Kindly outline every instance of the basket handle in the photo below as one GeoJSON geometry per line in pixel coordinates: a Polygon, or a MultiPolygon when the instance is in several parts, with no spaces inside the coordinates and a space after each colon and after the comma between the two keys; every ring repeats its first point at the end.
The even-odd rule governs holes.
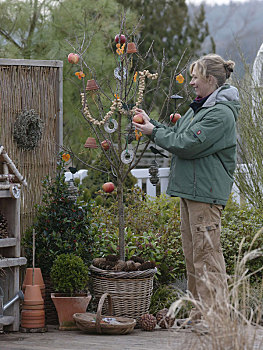
{"type": "Polygon", "coordinates": [[[104,293],[101,297],[99,301],[98,306],[96,320],[96,329],[99,334],[103,333],[102,332],[100,323],[101,321],[101,317],[102,307],[107,296],[108,300],[109,309],[109,313],[111,316],[113,311],[112,306],[112,299],[109,293],[104,293]]]}

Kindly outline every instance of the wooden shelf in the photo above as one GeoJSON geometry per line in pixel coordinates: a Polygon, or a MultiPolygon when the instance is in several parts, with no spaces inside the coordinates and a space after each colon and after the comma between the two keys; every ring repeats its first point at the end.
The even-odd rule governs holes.
{"type": "Polygon", "coordinates": [[[17,240],[16,238],[3,238],[5,239],[0,239],[0,248],[7,247],[11,247],[16,246],[17,240]]]}
{"type": "Polygon", "coordinates": [[[17,258],[6,258],[0,259],[0,267],[4,268],[9,267],[21,266],[26,264],[27,260],[25,257],[21,257],[17,258]]]}

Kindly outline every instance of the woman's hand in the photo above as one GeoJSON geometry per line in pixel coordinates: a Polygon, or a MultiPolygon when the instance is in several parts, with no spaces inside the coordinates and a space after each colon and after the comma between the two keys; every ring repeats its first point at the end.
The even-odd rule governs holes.
{"type": "Polygon", "coordinates": [[[154,128],[154,125],[150,123],[150,119],[149,117],[144,110],[140,109],[137,108],[135,111],[135,115],[140,114],[142,115],[143,119],[143,123],[141,124],[134,122],[133,123],[133,124],[137,130],[141,132],[146,135],[151,135],[154,128]]]}

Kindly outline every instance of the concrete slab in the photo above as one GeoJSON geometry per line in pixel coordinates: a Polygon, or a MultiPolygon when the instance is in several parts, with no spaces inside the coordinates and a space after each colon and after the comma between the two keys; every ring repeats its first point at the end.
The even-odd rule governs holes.
{"type": "Polygon", "coordinates": [[[146,332],[136,328],[131,334],[123,335],[93,335],[87,334],[81,331],[59,331],[57,327],[49,326],[47,333],[10,333],[0,335],[0,350],[86,350],[105,350],[150,350],[177,350],[185,348],[191,349],[188,345],[198,338],[189,330],[182,330],[178,331],[175,329],[170,330],[156,329],[152,332],[146,332]]]}
{"type": "MultiPolygon", "coordinates": [[[[152,332],[146,332],[136,328],[131,334],[125,335],[93,335],[87,334],[81,331],[59,331],[57,327],[49,326],[47,333],[21,333],[17,332],[0,334],[0,350],[105,350],[180,350],[184,349],[191,350],[210,350],[215,349],[207,337],[195,334],[189,329],[184,329],[173,328],[170,330],[165,330],[157,328],[152,332]]],[[[256,335],[256,339],[251,340],[250,349],[257,350],[263,349],[263,333],[262,329],[258,329],[256,335]]],[[[252,338],[255,330],[254,326],[250,333],[252,338]]],[[[244,350],[243,346],[238,350],[244,350]]]]}

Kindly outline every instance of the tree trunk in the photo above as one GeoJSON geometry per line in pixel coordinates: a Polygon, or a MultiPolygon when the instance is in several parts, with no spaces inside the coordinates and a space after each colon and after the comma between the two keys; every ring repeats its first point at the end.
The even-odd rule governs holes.
{"type": "Polygon", "coordinates": [[[118,207],[119,227],[119,250],[120,260],[126,261],[125,260],[125,233],[124,228],[125,230],[124,212],[124,208],[123,191],[123,184],[120,178],[118,176],[117,181],[117,193],[118,207]]]}

